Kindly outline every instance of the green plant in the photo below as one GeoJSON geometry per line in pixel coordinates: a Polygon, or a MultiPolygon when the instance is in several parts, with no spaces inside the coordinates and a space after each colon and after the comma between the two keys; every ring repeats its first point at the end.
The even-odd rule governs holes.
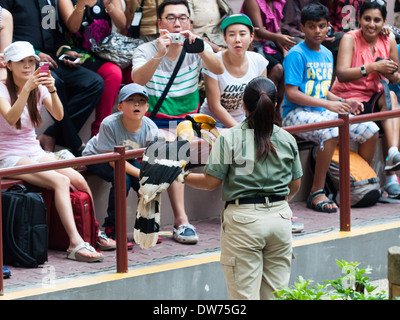
{"type": "Polygon", "coordinates": [[[336,260],[337,264],[342,270],[343,275],[336,280],[332,280],[326,281],[332,286],[335,291],[334,295],[337,298],[341,298],[347,300],[382,300],[387,299],[385,292],[380,292],[373,294],[373,291],[378,287],[373,285],[368,282],[370,278],[364,275],[370,274],[372,270],[371,268],[361,269],[359,267],[359,262],[347,262],[343,260],[341,261],[336,260]]]}
{"type": "Polygon", "coordinates": [[[294,283],[294,288],[285,287],[276,292],[278,300],[313,300],[330,299],[334,300],[338,299],[351,300],[386,300],[388,298],[384,290],[373,294],[373,292],[377,287],[368,282],[370,278],[364,275],[371,273],[372,268],[360,269],[358,262],[349,262],[336,260],[337,264],[341,268],[343,275],[338,278],[339,279],[324,281],[328,284],[323,285],[317,284],[317,287],[308,287],[314,281],[310,280],[306,280],[300,276],[299,281],[294,283]]]}
{"type": "Polygon", "coordinates": [[[299,282],[295,282],[294,285],[295,287],[292,289],[288,287],[283,287],[280,291],[276,292],[278,296],[278,300],[321,300],[322,297],[326,295],[326,287],[329,285],[323,285],[317,284],[317,286],[308,288],[309,284],[313,282],[312,280],[305,280],[303,277],[299,276],[299,282]]]}

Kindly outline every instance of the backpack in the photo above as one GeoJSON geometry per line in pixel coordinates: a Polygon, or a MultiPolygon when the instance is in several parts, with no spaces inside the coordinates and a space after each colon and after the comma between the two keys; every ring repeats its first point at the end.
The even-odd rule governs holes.
{"type": "MultiPolygon", "coordinates": [[[[379,178],[373,169],[369,165],[357,152],[350,150],[350,193],[351,207],[368,207],[377,203],[381,195],[380,188],[379,178]]],[[[340,203],[339,184],[339,150],[337,146],[328,169],[326,181],[326,189],[333,195],[333,199],[336,203],[340,203]]]]}
{"type": "Polygon", "coordinates": [[[24,185],[15,184],[6,190],[2,190],[1,194],[2,210],[3,253],[4,264],[19,267],[33,268],[47,261],[48,238],[47,219],[46,217],[47,213],[45,204],[40,194],[33,192],[29,192],[24,185]]]}

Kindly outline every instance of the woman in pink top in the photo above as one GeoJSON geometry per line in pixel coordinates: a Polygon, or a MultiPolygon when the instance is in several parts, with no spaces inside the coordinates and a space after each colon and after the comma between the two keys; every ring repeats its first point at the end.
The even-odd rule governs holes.
{"type": "MultiPolygon", "coordinates": [[[[54,85],[55,81],[48,70],[41,72],[40,67],[36,70],[36,63],[41,60],[35,53],[33,46],[27,41],[16,41],[4,49],[4,58],[7,63],[7,79],[5,83],[0,83],[0,168],[12,167],[22,165],[29,165],[41,162],[55,161],[53,157],[46,154],[40,147],[39,143],[36,139],[35,128],[41,124],[40,110],[42,103],[51,115],[58,121],[63,118],[63,107],[54,85]]],[[[55,190],[55,203],[64,227],[69,237],[70,242],[67,257],[74,260],[89,262],[99,261],[104,258],[102,254],[97,252],[94,248],[84,241],[78,232],[75,224],[70,197],[70,184],[72,183],[77,189],[91,193],[88,185],[82,175],[72,168],[54,170],[18,175],[14,176],[36,186],[55,190]]],[[[115,241],[103,238],[98,241],[103,245],[115,247],[115,241]]]]}
{"type": "MultiPolygon", "coordinates": [[[[394,38],[381,33],[382,29],[386,22],[387,11],[383,1],[377,0],[372,2],[364,2],[360,8],[360,29],[349,32],[344,35],[340,45],[336,70],[337,78],[331,89],[332,93],[337,95],[344,99],[354,98],[364,104],[364,113],[387,111],[384,88],[379,79],[386,78],[392,83],[400,83],[398,47],[394,38]]],[[[384,188],[391,198],[400,198],[400,188],[395,171],[400,170],[400,153],[398,149],[400,136],[400,118],[393,118],[381,121],[388,150],[384,150],[385,158],[387,155],[385,169],[387,176],[384,188]]],[[[390,97],[392,109],[398,109],[398,101],[394,92],[390,92],[390,97]]]]}
{"type": "MultiPolygon", "coordinates": [[[[268,78],[269,78],[274,82],[278,89],[278,96],[277,107],[278,111],[283,98],[284,90],[283,76],[284,72],[282,64],[284,57],[291,47],[295,45],[294,37],[282,34],[280,28],[280,24],[283,17],[283,8],[287,0],[244,0],[241,10],[241,12],[249,16],[255,28],[255,40],[259,40],[264,56],[269,62],[267,69],[268,78]]],[[[277,121],[281,122],[281,115],[278,113],[277,121]]],[[[257,41],[253,42],[253,44],[256,48],[257,41]]]]}

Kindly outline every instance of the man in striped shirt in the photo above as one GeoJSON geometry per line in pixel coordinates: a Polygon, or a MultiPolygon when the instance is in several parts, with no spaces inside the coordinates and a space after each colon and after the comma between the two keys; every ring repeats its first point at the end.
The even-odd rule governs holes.
{"type": "MultiPolygon", "coordinates": [[[[182,43],[175,43],[173,34],[180,34],[182,38],[188,39],[190,44],[200,37],[191,33],[190,9],[186,0],[165,0],[158,8],[158,24],[161,35],[156,40],[143,44],[135,50],[133,60],[132,81],[145,86],[149,95],[149,106],[148,115],[150,115],[155,105],[162,94],[171,76],[183,48],[182,43]]],[[[214,53],[212,49],[208,44],[204,42],[204,51],[196,53],[186,53],[184,60],[170,89],[154,120],[159,128],[169,128],[171,122],[177,123],[185,119],[186,114],[197,113],[200,100],[198,86],[200,71],[203,66],[215,74],[222,74],[224,70],[222,62],[214,53]]],[[[198,239],[194,227],[190,225],[184,207],[184,185],[176,182],[171,184],[168,192],[175,217],[174,236],[175,240],[184,243],[196,243],[198,239]]]]}

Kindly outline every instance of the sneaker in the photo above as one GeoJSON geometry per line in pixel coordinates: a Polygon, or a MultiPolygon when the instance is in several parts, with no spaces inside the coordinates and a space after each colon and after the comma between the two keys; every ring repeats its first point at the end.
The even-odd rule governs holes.
{"type": "Polygon", "coordinates": [[[387,171],[396,171],[400,169],[400,152],[396,152],[392,157],[386,159],[386,164],[384,170],[387,171]]]}
{"type": "Polygon", "coordinates": [[[383,188],[386,193],[387,193],[389,198],[396,199],[400,198],[400,186],[398,182],[396,181],[392,181],[390,182],[385,184],[383,188]]]}
{"type": "Polygon", "coordinates": [[[11,271],[7,268],[3,266],[3,278],[9,278],[11,275],[11,271]]]}
{"type": "MultiPolygon", "coordinates": [[[[116,240],[115,229],[115,227],[105,227],[105,232],[106,236],[114,240],[116,240]]],[[[133,248],[133,242],[131,242],[127,241],[127,248],[128,250],[132,250],[133,248]]]]}
{"type": "Polygon", "coordinates": [[[304,228],[304,224],[297,222],[294,221],[292,217],[292,233],[300,233],[302,232],[304,228]]]}
{"type": "Polygon", "coordinates": [[[198,237],[194,226],[190,224],[183,224],[185,225],[180,225],[177,230],[174,226],[173,231],[173,238],[178,242],[188,244],[196,244],[198,241],[198,237]]]}

